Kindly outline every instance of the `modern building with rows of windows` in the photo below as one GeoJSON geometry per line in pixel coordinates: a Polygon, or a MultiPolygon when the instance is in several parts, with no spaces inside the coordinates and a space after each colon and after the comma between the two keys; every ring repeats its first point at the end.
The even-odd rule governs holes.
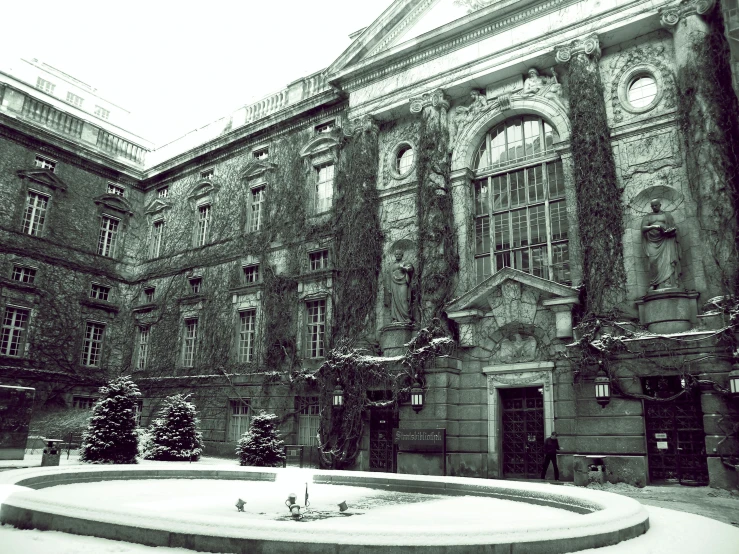
{"type": "Polygon", "coordinates": [[[35,387],[37,413],[91,409],[99,386],[115,375],[131,375],[141,389],[140,424],[147,425],[169,393],[189,392],[199,411],[207,454],[230,455],[256,412],[276,412],[286,444],[303,446],[305,464],[327,463],[328,424],[359,401],[362,424],[331,444],[357,444],[344,467],[366,470],[506,478],[540,478],[545,437],[558,432],[560,478],[583,483],[597,466],[606,480],[636,484],[664,481],[731,487],[737,485],[739,368],[737,284],[738,151],[739,130],[733,45],[725,37],[739,22],[720,1],[708,0],[637,2],[626,0],[396,0],[327,68],[158,149],[125,129],[127,112],[99,96],[95,89],[35,59],[0,74],[0,384],[35,387]],[[395,377],[358,390],[364,376],[346,371],[331,383],[310,377],[339,366],[334,353],[349,350],[395,377]],[[419,366],[409,362],[418,332],[426,327],[452,338],[456,347],[419,366]],[[428,430],[445,428],[445,456],[393,440],[396,430],[428,430]]]}

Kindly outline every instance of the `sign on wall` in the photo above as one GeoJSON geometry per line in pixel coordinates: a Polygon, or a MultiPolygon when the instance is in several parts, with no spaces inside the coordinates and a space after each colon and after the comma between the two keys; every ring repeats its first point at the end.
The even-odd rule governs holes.
{"type": "Polygon", "coordinates": [[[445,447],[446,429],[416,429],[412,430],[400,429],[394,429],[394,443],[398,445],[400,451],[413,452],[441,452],[445,451],[445,447]]]}

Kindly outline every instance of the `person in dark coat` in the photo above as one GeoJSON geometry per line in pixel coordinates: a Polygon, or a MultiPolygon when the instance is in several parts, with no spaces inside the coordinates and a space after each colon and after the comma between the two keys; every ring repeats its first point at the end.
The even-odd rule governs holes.
{"type": "Polygon", "coordinates": [[[550,436],[544,442],[545,459],[541,475],[541,479],[545,479],[546,473],[550,463],[550,461],[553,465],[555,480],[559,481],[559,472],[557,462],[556,453],[560,448],[557,437],[557,433],[553,431],[550,436]]]}

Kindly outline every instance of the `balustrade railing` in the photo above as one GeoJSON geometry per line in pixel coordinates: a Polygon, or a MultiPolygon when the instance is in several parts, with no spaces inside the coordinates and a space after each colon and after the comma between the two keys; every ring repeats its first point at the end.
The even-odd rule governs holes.
{"type": "Polygon", "coordinates": [[[122,157],[140,164],[144,163],[145,154],[146,150],[128,141],[99,128],[97,139],[97,146],[102,150],[114,155],[122,157]]]}
{"type": "Polygon", "coordinates": [[[61,111],[47,104],[26,95],[20,115],[25,118],[51,128],[64,134],[77,138],[81,137],[84,123],[82,120],[61,111]]]}

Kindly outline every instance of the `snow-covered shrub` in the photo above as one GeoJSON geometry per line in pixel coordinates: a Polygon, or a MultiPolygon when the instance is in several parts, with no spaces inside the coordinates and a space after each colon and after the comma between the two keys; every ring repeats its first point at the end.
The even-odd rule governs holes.
{"type": "Polygon", "coordinates": [[[239,456],[240,465],[275,467],[282,466],[285,459],[284,441],[278,437],[276,425],[277,416],[273,414],[268,414],[262,411],[252,419],[249,429],[239,441],[236,452],[239,456]]]}
{"type": "Polygon", "coordinates": [[[168,461],[198,461],[203,450],[202,434],[198,429],[199,421],[196,417],[196,409],[194,404],[188,401],[188,397],[179,394],[165,398],[164,406],[150,427],[150,440],[145,459],[168,461]]]}
{"type": "Polygon", "coordinates": [[[80,461],[91,463],[101,463],[122,464],[135,463],[138,449],[138,437],[136,431],[136,399],[140,394],[137,385],[127,376],[114,379],[106,385],[100,388],[101,397],[95,405],[87,429],[83,434],[80,452],[80,461]]]}
{"type": "Polygon", "coordinates": [[[150,429],[146,428],[139,428],[136,430],[138,438],[138,456],[144,459],[148,459],[149,454],[151,449],[151,434],[150,429]]]}

